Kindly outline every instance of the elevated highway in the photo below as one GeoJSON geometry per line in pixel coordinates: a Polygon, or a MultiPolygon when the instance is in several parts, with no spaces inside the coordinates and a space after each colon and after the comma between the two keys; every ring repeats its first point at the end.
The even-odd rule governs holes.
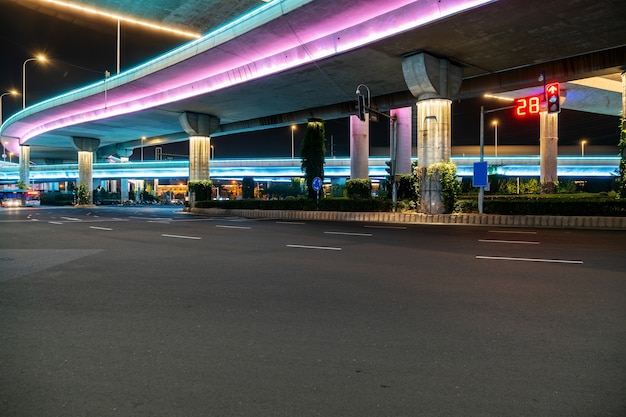
{"type": "MultiPolygon", "coordinates": [[[[241,14],[234,17],[224,1],[210,1],[211,13],[190,9],[179,21],[183,25],[198,19],[210,28],[206,35],[146,64],[25,109],[4,122],[0,131],[9,149],[17,154],[19,145],[30,145],[32,161],[76,161],[75,137],[98,138],[100,157],[120,152],[144,145],[187,140],[189,136],[181,126],[179,115],[184,112],[214,115],[220,121],[214,136],[298,123],[313,117],[328,119],[346,117],[354,112],[354,89],[364,82],[372,93],[372,104],[382,111],[413,105],[416,99],[409,90],[401,66],[405,57],[423,52],[448,60],[463,69],[461,88],[453,99],[476,97],[486,92],[515,95],[541,90],[540,73],[548,80],[563,82],[568,96],[563,107],[620,115],[623,86],[620,76],[626,64],[626,13],[621,0],[590,1],[542,0],[510,1],[471,0],[414,1],[404,0],[339,2],[332,0],[275,0],[256,8],[253,2],[239,2],[234,10],[241,14]],[[211,23],[205,21],[215,9],[211,23]]],[[[172,19],[156,1],[137,1],[125,12],[132,13],[142,6],[157,19],[172,19]]],[[[88,3],[109,5],[102,0],[94,0],[88,3]]]]}

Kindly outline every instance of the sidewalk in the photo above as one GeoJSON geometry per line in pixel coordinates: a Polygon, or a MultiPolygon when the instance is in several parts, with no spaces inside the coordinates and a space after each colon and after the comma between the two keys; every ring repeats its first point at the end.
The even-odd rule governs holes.
{"type": "Polygon", "coordinates": [[[410,213],[380,212],[342,212],[320,211],[274,210],[247,210],[243,209],[193,208],[190,213],[214,215],[234,216],[248,218],[262,218],[286,220],[353,221],[360,222],[402,224],[440,224],[489,225],[511,227],[558,228],[613,230],[626,230],[626,217],[572,216],[541,216],[478,214],[447,214],[433,215],[410,213]]]}

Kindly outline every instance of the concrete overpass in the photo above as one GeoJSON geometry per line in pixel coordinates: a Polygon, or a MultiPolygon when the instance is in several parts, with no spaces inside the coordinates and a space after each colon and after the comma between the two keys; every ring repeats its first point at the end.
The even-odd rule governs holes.
{"type": "MultiPolygon", "coordinates": [[[[6,121],[1,132],[15,153],[17,142],[31,145],[33,159],[47,155],[53,159],[76,160],[72,137],[98,137],[102,153],[117,149],[137,147],[141,137],[146,137],[144,145],[188,139],[177,118],[182,111],[216,115],[221,122],[215,136],[306,121],[311,116],[327,119],[345,117],[353,113],[354,88],[364,82],[372,92],[374,104],[381,110],[415,104],[402,71],[402,58],[424,51],[459,65],[463,70],[463,84],[454,99],[472,97],[488,92],[496,93],[542,88],[537,76],[543,72],[548,80],[565,82],[600,76],[601,81],[570,83],[565,88],[572,91],[563,106],[619,115],[621,111],[621,74],[626,64],[626,16],[620,0],[597,2],[542,1],[536,0],[513,2],[478,0],[423,1],[393,0],[382,2],[371,0],[340,2],[329,0],[282,0],[255,7],[257,2],[237,2],[234,11],[219,1],[208,2],[209,13],[193,9],[177,14],[181,25],[200,20],[196,25],[213,27],[206,36],[132,70],[28,108],[6,121]],[[234,20],[233,14],[253,11],[234,20]]],[[[156,20],[171,21],[173,12],[168,15],[163,2],[139,1],[121,12],[145,11],[156,20]]],[[[110,6],[109,1],[82,1],[81,3],[110,6]]]]}
{"type": "MultiPolygon", "coordinates": [[[[622,24],[623,12],[617,2],[596,3],[555,1],[548,4],[538,1],[513,2],[484,0],[451,0],[432,2],[407,0],[336,2],[329,0],[274,0],[153,61],[95,84],[30,107],[10,118],[1,128],[2,136],[15,139],[8,147],[20,145],[21,177],[28,180],[31,150],[47,154],[49,161],[70,159],[66,155],[78,150],[80,183],[92,187],[92,159],[112,154],[127,158],[134,147],[190,139],[190,180],[209,178],[209,137],[301,122],[313,117],[323,119],[346,117],[354,112],[354,87],[366,89],[370,106],[398,116],[398,143],[392,159],[398,162],[398,173],[410,171],[410,143],[414,125],[418,125],[418,162],[420,169],[450,158],[451,100],[477,96],[485,92],[517,94],[531,90],[543,91],[546,82],[566,82],[603,76],[603,85],[615,86],[614,91],[604,90],[598,99],[583,91],[596,91],[601,83],[580,82],[574,85],[580,94],[570,93],[565,105],[619,115],[621,111],[626,81],[619,82],[626,62],[626,30],[622,24]],[[417,121],[410,109],[417,100],[417,121]]],[[[541,184],[549,191],[557,180],[558,115],[541,112],[541,184]]],[[[351,178],[368,177],[369,126],[353,117],[351,121],[351,178]]],[[[434,212],[442,210],[440,194],[435,191],[431,200],[422,195],[422,206],[434,212]]],[[[423,194],[431,187],[422,183],[423,194]]]]}

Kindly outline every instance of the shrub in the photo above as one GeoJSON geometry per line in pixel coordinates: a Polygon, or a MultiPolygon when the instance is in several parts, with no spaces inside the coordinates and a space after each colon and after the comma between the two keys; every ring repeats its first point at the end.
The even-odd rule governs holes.
{"type": "Polygon", "coordinates": [[[451,162],[441,162],[427,167],[427,175],[431,178],[438,177],[442,187],[441,192],[446,213],[452,213],[455,207],[456,201],[461,191],[461,187],[456,175],[456,165],[451,162]]]}
{"type": "Polygon", "coordinates": [[[77,197],[77,204],[79,205],[83,205],[90,204],[91,202],[91,194],[88,189],[86,184],[82,183],[81,183],[78,188],[77,197]]]}
{"type": "Polygon", "coordinates": [[[210,180],[197,180],[195,181],[188,181],[188,187],[189,191],[195,193],[195,202],[201,201],[210,200],[212,196],[212,192],[213,182],[210,180]]]}
{"type": "Polygon", "coordinates": [[[372,185],[371,181],[368,177],[367,179],[350,179],[346,181],[346,190],[348,198],[353,199],[366,199],[371,198],[372,189],[372,185]]]}

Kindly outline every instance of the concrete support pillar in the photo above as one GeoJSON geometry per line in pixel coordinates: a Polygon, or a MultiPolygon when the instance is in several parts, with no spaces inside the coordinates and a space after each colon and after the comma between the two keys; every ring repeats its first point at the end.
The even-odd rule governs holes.
{"type": "Polygon", "coordinates": [[[557,173],[558,141],[558,113],[550,113],[544,111],[540,113],[540,182],[542,192],[549,193],[555,192],[555,184],[558,180],[557,173]]]}
{"type": "Polygon", "coordinates": [[[121,178],[119,183],[120,197],[121,202],[123,203],[129,200],[129,183],[127,178],[121,178]]]}
{"type": "Polygon", "coordinates": [[[208,180],[210,177],[210,135],[219,129],[220,119],[214,116],[189,112],[183,112],[179,117],[179,121],[185,132],[189,134],[190,138],[189,163],[190,163],[189,172],[189,181],[195,181],[208,180]]]}
{"type": "Polygon", "coordinates": [[[190,136],[189,141],[189,181],[193,181],[208,180],[210,177],[210,136],[190,136]]]}
{"type": "Polygon", "coordinates": [[[30,185],[30,146],[26,145],[19,145],[19,161],[20,177],[20,181],[24,186],[29,187],[30,185]]]}
{"type": "MultiPolygon", "coordinates": [[[[389,112],[392,117],[396,116],[397,122],[396,145],[396,174],[411,174],[411,160],[412,138],[412,107],[407,107],[405,108],[393,109],[389,112]]],[[[393,138],[391,138],[390,143],[393,147],[393,138]]],[[[393,148],[389,154],[393,155],[393,148]]],[[[394,130],[390,130],[392,135],[394,130]]]]}
{"type": "Polygon", "coordinates": [[[451,154],[451,100],[445,99],[429,99],[417,103],[417,122],[418,136],[417,145],[418,167],[427,167],[433,164],[441,162],[449,162],[451,154]]]}
{"type": "Polygon", "coordinates": [[[93,192],[94,188],[93,179],[93,163],[94,153],[99,146],[100,140],[96,138],[80,137],[72,137],[74,145],[78,151],[78,171],[79,175],[78,182],[78,186],[85,185],[89,194],[89,199],[88,204],[93,204],[93,192]]]}
{"type": "Polygon", "coordinates": [[[90,196],[88,204],[93,204],[93,152],[83,151],[78,151],[78,186],[83,184],[86,186],[90,196]]]}
{"type": "Polygon", "coordinates": [[[438,178],[430,178],[426,173],[426,168],[433,164],[450,161],[451,145],[451,99],[460,89],[463,73],[462,68],[442,59],[424,53],[421,53],[404,58],[402,64],[405,81],[410,91],[417,98],[418,160],[418,167],[420,171],[420,212],[431,214],[443,213],[445,209],[442,196],[441,185],[438,178]]]}
{"type": "Polygon", "coordinates": [[[350,179],[365,179],[369,178],[369,168],[368,164],[369,156],[369,114],[366,113],[365,117],[365,121],[361,121],[357,116],[350,116],[350,179]]]}

